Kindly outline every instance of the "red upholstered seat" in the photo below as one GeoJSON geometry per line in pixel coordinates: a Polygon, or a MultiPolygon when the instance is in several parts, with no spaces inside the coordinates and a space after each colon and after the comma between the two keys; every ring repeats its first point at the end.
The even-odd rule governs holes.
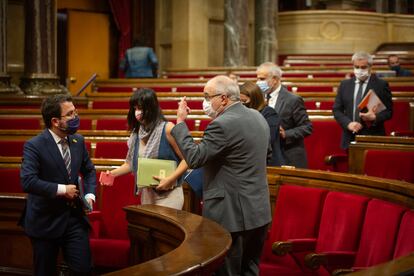
{"type": "Polygon", "coordinates": [[[0,141],[0,156],[22,156],[23,154],[23,149],[25,141],[22,140],[18,141],[11,141],[4,140],[0,141]]]}
{"type": "Polygon", "coordinates": [[[344,152],[340,147],[340,145],[342,130],[336,121],[332,120],[312,120],[313,133],[305,138],[305,146],[307,154],[309,170],[310,169],[331,170],[332,168],[325,164],[325,157],[329,155],[336,154],[343,154],[344,152]]]}
{"type": "Polygon", "coordinates": [[[96,145],[94,157],[97,158],[104,158],[121,159],[125,159],[128,149],[127,142],[125,141],[100,141],[96,143],[96,145]]]}
{"type": "Polygon", "coordinates": [[[414,210],[410,210],[405,213],[401,221],[398,235],[394,252],[393,259],[408,255],[414,251],[414,210]]]}
{"type": "Polygon", "coordinates": [[[95,109],[129,109],[129,103],[127,99],[124,100],[126,101],[115,101],[111,100],[103,101],[93,101],[92,104],[92,108],[95,109]]]}
{"type": "Polygon", "coordinates": [[[199,129],[200,131],[204,131],[208,126],[211,121],[211,119],[202,119],[204,120],[200,120],[200,124],[199,129]]]}
{"type": "Polygon", "coordinates": [[[106,118],[96,119],[96,130],[127,130],[128,126],[128,124],[126,118],[120,119],[122,118],[112,118],[114,119],[106,118]]]}
{"type": "Polygon", "coordinates": [[[8,117],[6,118],[0,118],[0,129],[32,129],[36,130],[41,128],[40,121],[42,120],[39,118],[28,118],[12,117],[8,117]]]}
{"type": "Polygon", "coordinates": [[[279,256],[274,255],[271,248],[273,243],[277,241],[287,241],[291,239],[304,238],[316,238],[318,231],[320,215],[322,210],[324,199],[327,191],[322,189],[310,188],[285,184],[281,187],[279,191],[269,236],[265,243],[262,255],[260,267],[260,275],[300,275],[304,272],[299,268],[294,259],[291,255],[279,256]],[[283,274],[288,272],[294,274],[283,274]]]}
{"type": "Polygon", "coordinates": [[[305,101],[305,108],[308,110],[332,110],[334,102],[332,101],[317,101],[314,100],[310,101],[305,101]]]}
{"type": "Polygon", "coordinates": [[[364,166],[364,173],[370,176],[401,180],[409,182],[414,183],[414,152],[409,152],[393,150],[367,150],[366,152],[364,166]]]}
{"type": "Polygon", "coordinates": [[[385,126],[386,133],[388,136],[391,132],[396,131],[406,131],[410,130],[410,121],[409,123],[410,118],[409,113],[410,115],[410,103],[407,101],[401,102],[403,101],[394,101],[393,104],[393,115],[391,119],[384,122],[385,126]]]}
{"type": "Polygon", "coordinates": [[[98,187],[101,191],[98,207],[99,211],[93,213],[89,216],[93,229],[91,233],[90,239],[93,261],[96,267],[101,267],[120,268],[128,266],[130,243],[127,232],[127,226],[126,215],[122,208],[129,205],[135,205],[140,203],[139,198],[134,195],[134,177],[131,173],[116,178],[113,186],[98,187]]]}
{"type": "MultiPolygon", "coordinates": [[[[306,86],[300,85],[302,86],[297,86],[297,92],[331,92],[333,91],[333,87],[331,86],[311,86],[313,85],[306,86]]],[[[292,86],[288,86],[288,90],[291,91],[292,91],[292,86]]]]}
{"type": "Polygon", "coordinates": [[[329,192],[326,198],[322,214],[320,228],[316,248],[316,252],[335,251],[357,251],[363,220],[365,215],[365,211],[369,198],[357,195],[338,192],[329,192]]]}
{"type": "Polygon", "coordinates": [[[0,180],[1,178],[0,185],[0,192],[13,193],[22,193],[23,191],[20,182],[20,169],[18,168],[1,168],[0,171],[0,180]]]}
{"type": "MultiPolygon", "coordinates": [[[[159,102],[161,109],[171,109],[176,110],[178,107],[179,100],[168,100],[160,99],[159,97],[159,102]]],[[[201,110],[202,108],[202,100],[187,100],[187,105],[191,108],[189,109],[196,110],[194,109],[201,110]]]]}
{"type": "MultiPolygon", "coordinates": [[[[333,191],[328,193],[324,204],[318,236],[314,252],[321,254],[332,252],[338,252],[342,254],[347,255],[346,253],[355,254],[357,250],[360,238],[360,235],[365,214],[366,206],[369,200],[369,198],[357,195],[333,191]]],[[[318,272],[319,275],[323,275],[334,270],[339,268],[337,263],[330,263],[325,267],[321,267],[318,272]]]]}
{"type": "Polygon", "coordinates": [[[81,118],[80,122],[80,126],[79,129],[82,130],[92,130],[92,119],[89,119],[81,118]]]}
{"type": "Polygon", "coordinates": [[[359,246],[354,265],[356,267],[369,267],[392,259],[395,245],[395,241],[397,236],[402,216],[406,208],[391,203],[376,199],[372,199],[368,204],[359,246]]]}

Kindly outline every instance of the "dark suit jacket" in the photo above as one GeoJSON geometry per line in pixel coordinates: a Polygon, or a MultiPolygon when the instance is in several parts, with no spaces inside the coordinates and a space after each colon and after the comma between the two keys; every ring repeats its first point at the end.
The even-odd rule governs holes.
{"type": "Polygon", "coordinates": [[[266,120],[269,126],[270,130],[271,142],[272,152],[272,156],[270,160],[268,160],[268,166],[280,166],[285,164],[281,148],[280,134],[279,133],[280,121],[281,121],[279,116],[274,109],[268,106],[264,106],[266,107],[260,112],[266,120]]]}
{"type": "MultiPolygon", "coordinates": [[[[349,144],[354,138],[355,135],[347,128],[348,124],[353,121],[354,94],[355,84],[355,77],[344,80],[340,83],[333,108],[333,113],[336,120],[339,123],[343,130],[341,142],[341,147],[345,149],[348,148],[349,144]]],[[[376,119],[370,127],[363,123],[363,127],[358,134],[363,135],[385,135],[384,122],[392,118],[392,96],[388,84],[385,80],[379,78],[374,75],[371,75],[366,88],[363,93],[363,97],[370,89],[373,89],[377,95],[385,105],[387,109],[377,114],[376,115],[376,119]]]]}
{"type": "Polygon", "coordinates": [[[303,99],[299,96],[293,93],[289,92],[283,85],[278,96],[276,104],[274,108],[281,118],[281,126],[285,129],[286,139],[282,139],[282,150],[286,165],[294,166],[300,168],[307,168],[307,157],[304,142],[304,138],[312,133],[312,124],[309,119],[304,103],[303,99]]]}
{"type": "MultiPolygon", "coordinates": [[[[62,235],[67,225],[71,210],[70,204],[66,198],[56,196],[58,184],[68,184],[73,183],[77,184],[79,174],[83,175],[84,183],[84,190],[85,194],[90,193],[95,194],[96,182],[95,168],[90,159],[84,143],[84,138],[80,135],[69,135],[68,138],[71,156],[71,177],[72,181],[69,181],[69,177],[61,154],[58,147],[47,128],[42,133],[26,142],[24,146],[23,157],[20,176],[23,189],[28,195],[25,211],[22,216],[21,222],[28,236],[36,238],[56,238],[62,235]]],[[[87,224],[87,219],[83,211],[78,214],[83,217],[87,224]]],[[[74,202],[80,206],[80,199],[74,202]]]]}
{"type": "Polygon", "coordinates": [[[266,162],[270,139],[269,128],[263,116],[257,110],[246,108],[239,102],[227,108],[224,112],[211,122],[205,131],[202,141],[198,144],[194,142],[185,123],[179,123],[172,130],[171,134],[175,139],[186,161],[190,168],[198,168],[203,166],[204,171],[203,194],[203,216],[215,221],[231,232],[245,231],[266,225],[271,221],[271,216],[266,169],[266,162]]]}

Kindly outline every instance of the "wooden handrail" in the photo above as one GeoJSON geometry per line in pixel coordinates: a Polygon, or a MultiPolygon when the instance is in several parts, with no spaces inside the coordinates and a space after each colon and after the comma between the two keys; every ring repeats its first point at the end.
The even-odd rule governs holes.
{"type": "Polygon", "coordinates": [[[183,211],[178,211],[174,209],[153,205],[143,205],[139,206],[129,206],[124,208],[127,214],[128,226],[128,230],[131,242],[132,264],[138,264],[109,274],[107,275],[210,275],[221,265],[228,250],[231,244],[231,236],[226,230],[216,223],[206,218],[183,211]]]}

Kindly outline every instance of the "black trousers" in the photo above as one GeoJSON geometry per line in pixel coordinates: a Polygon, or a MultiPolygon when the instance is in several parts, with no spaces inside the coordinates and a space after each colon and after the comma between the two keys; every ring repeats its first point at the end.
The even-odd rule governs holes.
{"type": "Polygon", "coordinates": [[[63,235],[57,239],[37,238],[31,237],[31,240],[33,249],[34,275],[45,276],[56,275],[56,266],[59,249],[61,248],[65,262],[69,268],[72,275],[89,275],[92,270],[92,264],[91,253],[89,243],[89,227],[84,223],[82,218],[74,216],[71,216],[69,220],[68,225],[63,235]]]}
{"type": "Polygon", "coordinates": [[[231,233],[232,239],[232,244],[226,256],[224,265],[216,271],[215,275],[222,276],[229,275],[233,276],[238,275],[259,275],[259,264],[265,239],[267,235],[268,224],[254,229],[244,231],[231,233]]]}

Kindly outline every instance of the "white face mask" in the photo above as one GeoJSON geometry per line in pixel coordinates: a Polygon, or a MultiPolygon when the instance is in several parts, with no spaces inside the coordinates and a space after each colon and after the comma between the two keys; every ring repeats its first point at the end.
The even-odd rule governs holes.
{"type": "Polygon", "coordinates": [[[269,88],[270,88],[268,84],[267,80],[258,80],[256,83],[256,85],[260,88],[263,93],[266,93],[269,88]]]}
{"type": "Polygon", "coordinates": [[[205,113],[205,114],[214,119],[217,115],[217,113],[213,108],[211,104],[211,101],[209,101],[203,100],[203,110],[205,113]]]}
{"type": "Polygon", "coordinates": [[[355,75],[357,79],[362,79],[362,80],[367,78],[369,75],[369,70],[367,69],[362,69],[358,68],[357,70],[355,67],[354,71],[354,75],[355,75]]]}
{"type": "Polygon", "coordinates": [[[142,111],[136,110],[135,111],[135,119],[136,117],[137,121],[140,121],[142,118],[142,111]]]}

